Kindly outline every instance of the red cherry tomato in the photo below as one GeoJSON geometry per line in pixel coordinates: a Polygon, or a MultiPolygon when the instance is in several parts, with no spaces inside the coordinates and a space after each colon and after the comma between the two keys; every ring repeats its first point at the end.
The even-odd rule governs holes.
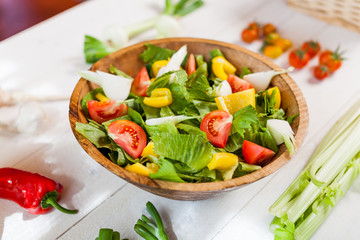
{"type": "Polygon", "coordinates": [[[131,156],[136,159],[140,156],[147,143],[146,135],[144,131],[140,126],[135,123],[128,120],[116,120],[111,123],[108,128],[108,133],[111,138],[122,148],[131,156]]]}
{"type": "Polygon", "coordinates": [[[318,80],[322,80],[326,78],[327,76],[328,78],[329,72],[329,71],[328,67],[319,65],[314,68],[314,77],[318,79],[318,80]]]}
{"type": "Polygon", "coordinates": [[[224,148],[226,144],[231,128],[232,124],[232,118],[233,118],[231,114],[225,111],[221,110],[216,110],[207,114],[203,119],[201,123],[200,128],[203,132],[205,132],[208,140],[215,146],[220,148],[224,148]]]}
{"type": "Polygon", "coordinates": [[[150,83],[150,78],[148,73],[146,69],[146,67],[143,67],[135,77],[132,84],[131,88],[131,92],[139,96],[146,96],[146,92],[151,82],[150,83]]]}
{"type": "Polygon", "coordinates": [[[296,50],[291,51],[289,55],[289,64],[294,67],[300,69],[304,67],[308,62],[310,58],[307,52],[304,51],[300,49],[296,49],[296,50]]]}
{"type": "Polygon", "coordinates": [[[91,100],[87,102],[89,112],[91,119],[95,121],[100,124],[106,121],[119,117],[123,116],[127,114],[128,106],[124,103],[117,103],[116,101],[112,100],[100,101],[100,102],[95,100],[91,100]]]}
{"type": "Polygon", "coordinates": [[[237,76],[232,74],[229,74],[228,77],[227,81],[228,81],[231,87],[233,93],[238,92],[249,89],[253,88],[253,86],[251,84],[237,76]]]}
{"type": "Polygon", "coordinates": [[[242,149],[243,156],[246,163],[251,164],[261,165],[266,163],[269,160],[275,155],[275,152],[269,149],[263,147],[250,141],[244,140],[243,144],[242,149]]]}
{"type": "Polygon", "coordinates": [[[244,42],[249,43],[253,42],[255,40],[259,37],[259,29],[254,28],[250,27],[249,27],[245,29],[244,29],[241,34],[241,37],[244,42]]]}
{"type": "Polygon", "coordinates": [[[318,42],[314,41],[306,41],[308,42],[304,42],[301,49],[308,53],[309,57],[312,58],[321,50],[321,46],[318,42]]]}
{"type": "Polygon", "coordinates": [[[185,67],[185,71],[186,71],[188,76],[189,76],[196,71],[196,65],[195,58],[193,54],[190,54],[186,63],[185,67]]]}
{"type": "Polygon", "coordinates": [[[319,57],[319,61],[320,65],[327,66],[331,73],[335,71],[341,67],[343,58],[342,57],[340,53],[338,51],[338,49],[334,52],[327,50],[321,53],[319,57]]]}
{"type": "Polygon", "coordinates": [[[263,24],[262,31],[264,36],[266,36],[272,33],[276,32],[276,28],[273,24],[269,23],[268,23],[264,25],[263,24]]]}

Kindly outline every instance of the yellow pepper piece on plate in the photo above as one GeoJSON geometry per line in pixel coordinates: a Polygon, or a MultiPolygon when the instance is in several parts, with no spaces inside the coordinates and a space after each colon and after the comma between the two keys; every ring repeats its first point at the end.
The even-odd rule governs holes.
{"type": "Polygon", "coordinates": [[[235,74],[236,70],[235,66],[233,65],[227,60],[223,57],[221,56],[219,56],[212,59],[212,70],[216,77],[217,77],[223,80],[227,80],[228,76],[228,74],[235,74]]]}
{"type": "Polygon", "coordinates": [[[167,65],[168,61],[169,60],[157,60],[159,61],[155,61],[152,66],[152,72],[155,77],[157,76],[159,70],[163,67],[167,65]]]}
{"type": "Polygon", "coordinates": [[[110,99],[106,97],[106,96],[101,93],[97,93],[95,97],[100,101],[106,101],[110,100],[110,99]]]}
{"type": "Polygon", "coordinates": [[[140,155],[142,156],[151,155],[157,157],[160,155],[155,154],[153,148],[154,150],[154,143],[151,141],[150,141],[143,150],[142,154],[140,155]]]}
{"type": "Polygon", "coordinates": [[[271,87],[273,88],[269,88],[267,91],[269,95],[270,96],[271,96],[273,91],[275,91],[275,101],[276,99],[275,108],[278,109],[279,109],[281,104],[281,98],[280,89],[279,91],[278,87],[271,87]]]}
{"type": "Polygon", "coordinates": [[[213,170],[215,169],[220,171],[222,175],[224,180],[227,180],[232,178],[234,172],[238,166],[238,158],[239,157],[234,154],[225,152],[218,152],[220,153],[215,153],[211,161],[207,166],[209,170],[213,170]]]}
{"type": "Polygon", "coordinates": [[[171,104],[172,102],[172,96],[171,91],[167,88],[156,88],[158,89],[154,89],[151,93],[151,97],[145,97],[143,101],[144,103],[145,104],[149,106],[159,108],[167,106],[171,104]]]}
{"type": "Polygon", "coordinates": [[[136,164],[129,164],[125,166],[125,169],[131,172],[139,174],[145,176],[149,176],[150,172],[151,173],[150,169],[143,165],[139,163],[134,163],[136,164]]]}
{"type": "Polygon", "coordinates": [[[230,113],[231,114],[233,114],[242,108],[251,105],[255,108],[256,107],[255,100],[255,90],[256,89],[253,88],[239,92],[234,93],[229,95],[215,98],[215,101],[219,110],[224,110],[230,113]]]}

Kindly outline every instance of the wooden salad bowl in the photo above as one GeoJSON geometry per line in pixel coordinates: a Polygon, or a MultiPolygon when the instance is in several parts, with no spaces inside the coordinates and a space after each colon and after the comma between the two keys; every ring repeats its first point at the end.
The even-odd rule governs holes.
{"type": "MultiPolygon", "coordinates": [[[[260,169],[247,175],[225,181],[218,182],[196,183],[181,183],[153,180],[147,177],[130,172],[112,162],[107,158],[88,140],[75,130],[76,122],[88,123],[81,109],[80,101],[91,90],[97,87],[96,85],[82,78],[81,78],[75,87],[70,100],[69,111],[69,117],[72,130],[77,140],[83,149],[96,161],[113,173],[144,190],[163,197],[180,200],[198,200],[205,199],[216,196],[225,192],[237,189],[246,184],[254,182],[275,172],[290,160],[292,156],[283,144],[279,147],[279,151],[272,160],[267,165],[260,169]]],[[[205,61],[209,60],[209,52],[214,49],[220,49],[228,60],[240,70],[244,65],[248,67],[254,72],[273,70],[281,70],[281,68],[273,63],[269,58],[236,45],[212,40],[192,38],[169,38],[142,42],[119,50],[96,62],[90,69],[91,71],[99,70],[107,72],[111,64],[131,76],[135,76],[144,65],[139,56],[146,48],[145,45],[146,42],[159,46],[177,50],[186,43],[189,53],[200,54],[204,55],[205,61]]],[[[273,78],[271,84],[278,87],[281,93],[281,106],[288,116],[299,114],[294,120],[291,126],[295,133],[295,137],[297,148],[300,147],[306,135],[308,127],[308,109],[303,95],[296,83],[292,80],[288,74],[283,74],[273,78]]]]}

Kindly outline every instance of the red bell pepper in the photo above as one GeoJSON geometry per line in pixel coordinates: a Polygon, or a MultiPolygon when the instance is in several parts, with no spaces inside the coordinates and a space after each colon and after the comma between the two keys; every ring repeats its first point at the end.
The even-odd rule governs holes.
{"type": "Polygon", "coordinates": [[[69,214],[74,214],[78,212],[78,210],[70,210],[64,208],[57,203],[63,188],[61,184],[41,175],[12,168],[0,168],[0,198],[11,200],[15,202],[32,214],[38,215],[47,213],[54,207],[63,212],[69,214]]]}

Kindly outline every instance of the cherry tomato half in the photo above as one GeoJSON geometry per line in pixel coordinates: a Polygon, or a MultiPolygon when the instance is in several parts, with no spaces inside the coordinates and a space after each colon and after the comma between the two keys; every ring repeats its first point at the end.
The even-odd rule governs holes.
{"type": "Polygon", "coordinates": [[[123,116],[127,114],[128,106],[124,103],[119,103],[114,100],[98,101],[95,100],[91,100],[87,102],[89,112],[91,119],[95,121],[100,124],[106,121],[119,117],[123,116]]]}
{"type": "Polygon", "coordinates": [[[301,48],[303,50],[307,52],[310,58],[312,58],[321,50],[321,46],[318,42],[314,41],[311,40],[311,41],[304,42],[301,48]]]}
{"type": "Polygon", "coordinates": [[[149,75],[146,69],[146,67],[143,67],[135,77],[132,84],[131,88],[131,92],[139,96],[146,96],[146,92],[151,82],[150,79],[149,75]]]}
{"type": "Polygon", "coordinates": [[[245,29],[244,29],[241,34],[241,37],[244,42],[249,43],[250,43],[256,40],[259,36],[259,29],[251,28],[253,27],[249,27],[245,29]]]}
{"type": "Polygon", "coordinates": [[[340,53],[339,53],[337,49],[335,52],[329,50],[325,50],[327,51],[322,52],[319,57],[319,61],[320,65],[327,66],[331,73],[335,71],[341,67],[343,58],[342,57],[340,53]]]}
{"type": "Polygon", "coordinates": [[[269,149],[263,147],[250,141],[244,140],[243,144],[242,149],[243,156],[246,163],[251,164],[261,165],[266,163],[269,160],[275,155],[275,152],[269,149]]]}
{"type": "Polygon", "coordinates": [[[294,67],[300,69],[304,67],[309,61],[310,57],[309,57],[308,53],[300,49],[296,49],[296,50],[291,51],[289,55],[289,64],[294,67]]]}
{"type": "Polygon", "coordinates": [[[185,70],[188,76],[189,76],[196,71],[196,65],[195,58],[193,54],[190,54],[187,61],[185,66],[185,70]]]}
{"type": "Polygon", "coordinates": [[[229,74],[227,80],[231,87],[232,91],[232,93],[238,92],[253,88],[253,86],[248,82],[235,75],[231,74],[229,74]]]}
{"type": "Polygon", "coordinates": [[[231,128],[232,124],[232,118],[233,118],[231,114],[225,111],[221,110],[216,110],[207,114],[203,119],[200,126],[200,130],[201,130],[206,133],[207,139],[215,146],[220,148],[224,148],[226,144],[231,128]]]}
{"type": "Polygon", "coordinates": [[[314,77],[319,80],[322,80],[326,78],[327,77],[328,77],[330,71],[329,71],[328,67],[319,65],[314,68],[314,77]]]}
{"type": "Polygon", "coordinates": [[[146,145],[147,141],[146,135],[144,131],[140,126],[133,122],[128,120],[116,120],[111,123],[108,128],[108,133],[111,138],[122,148],[131,156],[136,159],[136,158],[140,157],[141,154],[146,145]]]}

